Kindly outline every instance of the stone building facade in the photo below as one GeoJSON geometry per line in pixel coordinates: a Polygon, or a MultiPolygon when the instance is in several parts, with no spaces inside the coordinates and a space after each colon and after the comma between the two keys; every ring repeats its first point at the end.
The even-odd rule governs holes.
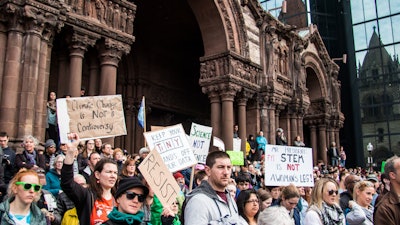
{"type": "Polygon", "coordinates": [[[87,95],[123,94],[128,136],[114,138],[114,145],[135,153],[144,143],[142,131],[136,121],[138,106],[142,97],[146,95],[148,131],[151,125],[163,126],[182,123],[187,130],[192,121],[213,126],[213,135],[223,139],[228,150],[233,148],[233,124],[239,124],[239,137],[244,141],[247,135],[255,134],[261,129],[270,143],[275,144],[275,130],[279,127],[285,129],[290,145],[297,134],[303,137],[306,143],[313,148],[314,160],[321,159],[326,162],[326,148],[332,140],[339,144],[339,130],[343,125],[344,117],[340,110],[340,83],[337,76],[339,68],[331,59],[315,26],[300,30],[282,23],[261,8],[257,0],[210,0],[164,1],[160,0],[131,2],[122,0],[71,0],[63,1],[41,0],[8,0],[0,2],[0,80],[2,88],[0,92],[0,129],[8,132],[12,141],[19,142],[24,135],[32,134],[44,142],[46,122],[46,104],[48,91],[56,91],[59,97],[66,95],[78,97],[82,86],[86,88],[87,95]]]}

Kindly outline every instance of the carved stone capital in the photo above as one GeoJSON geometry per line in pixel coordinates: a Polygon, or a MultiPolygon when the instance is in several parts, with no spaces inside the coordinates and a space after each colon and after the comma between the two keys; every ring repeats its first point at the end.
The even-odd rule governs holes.
{"type": "Polygon", "coordinates": [[[125,54],[129,53],[130,49],[130,45],[117,41],[107,38],[106,38],[104,43],[98,45],[99,52],[100,56],[100,64],[102,65],[106,64],[111,65],[118,67],[118,64],[121,59],[122,55],[125,54]]]}
{"type": "Polygon", "coordinates": [[[67,43],[69,43],[70,55],[73,56],[73,55],[78,56],[83,58],[88,46],[93,46],[95,43],[95,39],[92,38],[85,34],[80,34],[76,32],[75,33],[74,32],[68,41],[67,39],[67,43]]]}
{"type": "Polygon", "coordinates": [[[219,84],[220,91],[221,101],[233,101],[235,97],[237,92],[241,90],[241,87],[238,85],[230,83],[221,83],[223,84],[219,84]]]}

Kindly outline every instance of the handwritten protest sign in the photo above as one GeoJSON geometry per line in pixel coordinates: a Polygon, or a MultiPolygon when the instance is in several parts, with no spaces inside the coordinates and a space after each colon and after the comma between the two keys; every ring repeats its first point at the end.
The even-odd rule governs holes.
{"type": "Polygon", "coordinates": [[[212,127],[205,126],[198,124],[194,123],[193,122],[191,126],[190,137],[190,145],[191,145],[194,152],[195,157],[199,163],[201,163],[205,164],[207,155],[208,155],[211,137],[212,137],[212,127]]]}
{"type": "Polygon", "coordinates": [[[178,185],[171,172],[169,172],[167,167],[164,163],[158,151],[154,150],[149,153],[149,154],[142,162],[139,167],[138,167],[141,173],[145,178],[147,182],[154,191],[156,195],[164,207],[165,206],[172,205],[180,191],[179,185],[178,185]]]}
{"type": "Polygon", "coordinates": [[[176,125],[167,127],[161,130],[153,131],[144,133],[146,140],[150,149],[156,149],[160,153],[161,157],[168,168],[171,172],[175,172],[194,165],[197,164],[197,160],[196,160],[185,133],[183,128],[181,124],[176,125]]]}
{"type": "Polygon", "coordinates": [[[67,134],[73,132],[78,133],[80,138],[83,140],[94,138],[104,138],[122,135],[126,135],[127,131],[126,130],[123,106],[121,95],[112,95],[108,96],[82,97],[57,99],[57,113],[61,142],[64,143],[68,142],[67,134]]]}
{"type": "Polygon", "coordinates": [[[226,151],[226,152],[230,157],[232,164],[233,165],[237,166],[244,165],[244,157],[243,152],[239,151],[226,151]]]}
{"type": "Polygon", "coordinates": [[[291,184],[298,186],[314,187],[313,171],[312,148],[304,148],[300,147],[288,146],[266,145],[265,154],[265,185],[270,186],[285,186],[291,184]]]}

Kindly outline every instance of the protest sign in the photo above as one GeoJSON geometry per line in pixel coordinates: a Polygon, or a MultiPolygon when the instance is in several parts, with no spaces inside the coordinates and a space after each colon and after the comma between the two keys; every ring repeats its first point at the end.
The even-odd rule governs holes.
{"type": "Polygon", "coordinates": [[[237,166],[244,165],[244,157],[243,152],[239,151],[226,151],[226,152],[230,157],[232,164],[232,165],[237,166]]]}
{"type": "Polygon", "coordinates": [[[67,134],[73,132],[78,134],[81,140],[87,140],[87,139],[112,137],[127,134],[124,115],[123,105],[121,95],[111,95],[107,96],[83,97],[57,99],[57,114],[60,133],[60,138],[62,143],[68,143],[67,134]]]}
{"type": "Polygon", "coordinates": [[[198,163],[202,163],[205,164],[207,155],[208,155],[211,137],[212,137],[212,127],[204,126],[199,124],[193,123],[192,123],[191,127],[189,144],[191,145],[194,152],[195,158],[197,159],[198,163]]]}
{"type": "Polygon", "coordinates": [[[181,124],[176,125],[167,127],[161,130],[153,131],[144,133],[146,140],[150,149],[156,149],[160,153],[161,157],[168,168],[171,172],[175,172],[194,165],[198,163],[189,144],[188,139],[181,124]]]}
{"type": "Polygon", "coordinates": [[[384,170],[386,163],[386,161],[382,161],[381,168],[381,173],[384,173],[386,171],[384,170]]]}
{"type": "Polygon", "coordinates": [[[215,136],[213,136],[213,146],[217,147],[220,151],[225,151],[225,145],[223,141],[219,138],[215,136]]]}
{"type": "Polygon", "coordinates": [[[167,206],[171,205],[175,201],[177,196],[180,191],[179,185],[177,183],[171,172],[170,173],[157,150],[152,150],[148,155],[142,162],[138,167],[141,173],[144,177],[162,204],[163,206],[167,206]]]}
{"type": "Polygon", "coordinates": [[[264,160],[265,162],[265,186],[286,186],[292,183],[296,186],[314,187],[313,170],[312,149],[308,148],[289,146],[266,145],[264,160]]]}
{"type": "Polygon", "coordinates": [[[233,150],[236,151],[241,151],[241,139],[239,138],[233,138],[233,150]]]}

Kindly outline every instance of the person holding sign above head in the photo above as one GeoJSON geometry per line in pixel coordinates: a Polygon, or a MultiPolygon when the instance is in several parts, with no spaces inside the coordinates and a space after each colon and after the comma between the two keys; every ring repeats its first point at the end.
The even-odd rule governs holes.
{"type": "Polygon", "coordinates": [[[237,206],[233,198],[226,189],[227,185],[229,184],[232,171],[232,164],[229,156],[227,153],[220,151],[214,151],[209,153],[206,159],[206,166],[205,170],[208,177],[208,181],[204,180],[199,186],[186,196],[183,212],[184,224],[196,225],[213,224],[240,224],[237,206]]]}
{"type": "Polygon", "coordinates": [[[61,176],[61,186],[63,190],[67,195],[75,204],[80,224],[91,225],[96,225],[101,224],[107,220],[108,220],[107,216],[112,210],[116,203],[113,195],[114,189],[118,176],[118,171],[117,166],[114,160],[107,158],[100,160],[96,165],[89,181],[89,187],[85,188],[74,181],[73,167],[74,157],[77,151],[77,146],[79,143],[79,136],[75,133],[73,133],[68,136],[72,143],[68,143],[68,148],[62,169],[61,176]]]}

